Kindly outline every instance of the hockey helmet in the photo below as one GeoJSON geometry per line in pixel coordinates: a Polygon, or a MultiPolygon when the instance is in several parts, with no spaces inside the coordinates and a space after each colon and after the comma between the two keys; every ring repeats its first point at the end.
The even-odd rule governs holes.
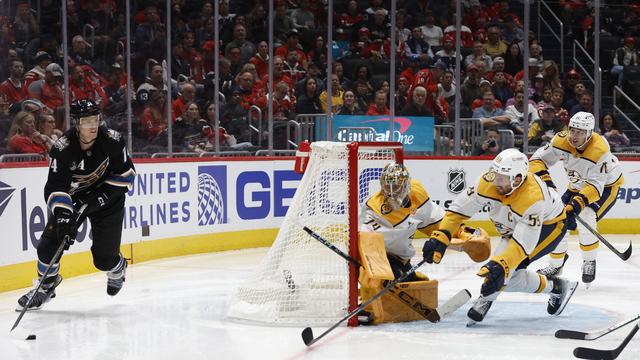
{"type": "Polygon", "coordinates": [[[80,100],[73,101],[70,108],[70,115],[74,125],[77,127],[80,126],[80,119],[85,118],[90,118],[91,122],[95,123],[96,119],[99,125],[99,120],[100,110],[97,104],[93,100],[89,99],[78,99],[80,100]]]}
{"type": "Polygon", "coordinates": [[[527,157],[515,148],[510,148],[499,153],[492,162],[491,169],[495,174],[503,175],[507,176],[512,189],[506,195],[510,194],[522,184],[527,176],[529,166],[527,157]],[[521,177],[520,183],[516,184],[515,183],[517,176],[521,177]]]}
{"type": "Polygon", "coordinates": [[[410,185],[411,179],[409,173],[402,163],[388,163],[383,170],[380,178],[381,192],[385,198],[385,202],[392,210],[399,209],[409,194],[410,190],[410,185]]]}
{"type": "Polygon", "coordinates": [[[588,112],[580,111],[572,116],[570,120],[568,125],[569,129],[573,128],[587,131],[584,144],[588,142],[592,134],[593,130],[595,126],[595,119],[594,115],[588,112]]]}

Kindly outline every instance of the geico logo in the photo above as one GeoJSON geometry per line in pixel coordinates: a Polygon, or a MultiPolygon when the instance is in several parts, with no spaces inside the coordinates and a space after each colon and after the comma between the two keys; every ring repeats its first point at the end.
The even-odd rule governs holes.
{"type": "Polygon", "coordinates": [[[244,220],[264,219],[269,216],[273,203],[273,217],[284,217],[288,209],[288,204],[295,194],[297,183],[301,179],[301,175],[289,170],[273,170],[273,181],[268,173],[263,171],[247,171],[239,174],[235,182],[236,186],[236,207],[238,216],[244,220]],[[287,182],[296,182],[295,185],[287,182]]]}
{"type": "Polygon", "coordinates": [[[624,203],[629,203],[633,200],[636,200],[640,198],[640,188],[620,188],[617,197],[618,200],[623,200],[626,202],[624,203]]]}

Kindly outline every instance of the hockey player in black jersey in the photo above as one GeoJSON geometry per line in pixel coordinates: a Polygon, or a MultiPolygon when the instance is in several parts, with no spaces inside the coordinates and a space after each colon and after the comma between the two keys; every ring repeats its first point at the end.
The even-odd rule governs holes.
{"type": "MultiPolygon", "coordinates": [[[[119,133],[101,125],[100,110],[92,100],[83,99],[72,102],[71,109],[72,127],[55,143],[50,152],[49,174],[44,191],[44,196],[51,213],[37,248],[38,261],[37,270],[40,279],[63,241],[67,242],[66,249],[74,242],[78,228],[88,217],[92,227],[93,241],[91,248],[94,264],[97,269],[107,272],[107,293],[112,296],[117,294],[124,284],[127,263],[120,251],[121,236],[124,212],[125,194],[131,187],[135,176],[135,169],[126,148],[126,143],[119,133]]],[[[18,310],[22,310],[30,296],[34,296],[28,310],[38,309],[55,296],[55,289],[62,280],[59,271],[60,266],[58,258],[38,291],[35,295],[35,288],[18,300],[18,310]]]]}

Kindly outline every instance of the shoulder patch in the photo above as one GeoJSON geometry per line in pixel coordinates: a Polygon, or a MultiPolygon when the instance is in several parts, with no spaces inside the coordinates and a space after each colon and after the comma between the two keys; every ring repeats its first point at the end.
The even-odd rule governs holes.
{"type": "Polygon", "coordinates": [[[119,141],[121,138],[121,134],[118,132],[112,129],[108,129],[106,133],[108,137],[116,141],[119,141]]]}
{"type": "Polygon", "coordinates": [[[54,147],[59,151],[60,151],[64,150],[68,145],[69,147],[69,140],[67,136],[62,136],[54,143],[54,147]]]}
{"type": "Polygon", "coordinates": [[[482,175],[482,177],[483,179],[488,182],[493,182],[495,178],[495,174],[493,171],[489,171],[482,175]]]}

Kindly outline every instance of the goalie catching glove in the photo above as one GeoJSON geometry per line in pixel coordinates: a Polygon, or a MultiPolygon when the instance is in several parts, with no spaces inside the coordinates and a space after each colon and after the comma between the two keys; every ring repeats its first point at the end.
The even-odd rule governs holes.
{"type": "Polygon", "coordinates": [[[451,234],[446,230],[437,230],[432,232],[431,238],[424,243],[423,248],[423,256],[424,260],[428,263],[434,263],[439,264],[451,240],[451,234]]]}

